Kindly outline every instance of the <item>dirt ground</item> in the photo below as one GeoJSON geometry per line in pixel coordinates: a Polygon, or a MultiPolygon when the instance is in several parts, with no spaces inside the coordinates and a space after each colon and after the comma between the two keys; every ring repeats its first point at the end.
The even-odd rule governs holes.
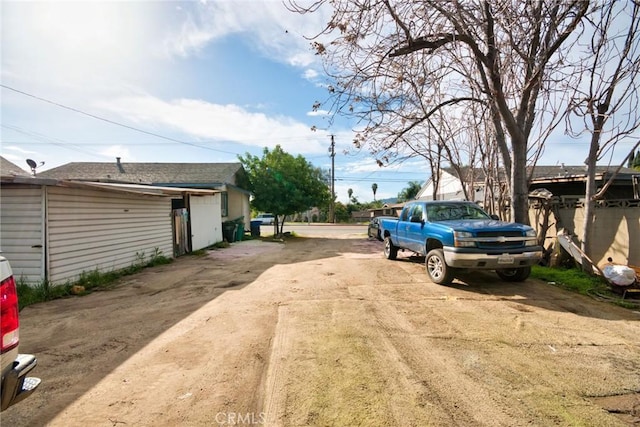
{"type": "Polygon", "coordinates": [[[202,255],[182,257],[170,265],[156,267],[123,279],[112,289],[31,306],[21,311],[21,351],[38,355],[36,374],[44,381],[34,396],[2,413],[1,426],[218,426],[241,425],[292,426],[609,426],[640,425],[640,313],[579,296],[532,279],[518,285],[501,282],[492,272],[468,274],[448,287],[431,284],[420,261],[406,255],[395,262],[383,259],[381,243],[353,235],[342,238],[296,238],[283,243],[248,241],[202,255]]]}

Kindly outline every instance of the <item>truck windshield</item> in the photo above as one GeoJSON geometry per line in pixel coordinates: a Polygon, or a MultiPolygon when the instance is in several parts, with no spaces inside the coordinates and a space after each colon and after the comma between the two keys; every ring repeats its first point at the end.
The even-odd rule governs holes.
{"type": "Polygon", "coordinates": [[[490,219],[490,216],[477,206],[470,204],[439,204],[431,206],[427,206],[427,219],[432,222],[441,221],[467,219],[490,219]]]}

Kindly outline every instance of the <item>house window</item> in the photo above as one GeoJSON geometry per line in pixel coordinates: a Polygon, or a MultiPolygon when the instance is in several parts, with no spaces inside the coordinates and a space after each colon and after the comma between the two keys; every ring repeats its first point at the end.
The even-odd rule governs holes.
{"type": "Polygon", "coordinates": [[[227,217],[228,215],[228,193],[226,192],[222,192],[221,195],[221,216],[223,217],[227,217]]]}

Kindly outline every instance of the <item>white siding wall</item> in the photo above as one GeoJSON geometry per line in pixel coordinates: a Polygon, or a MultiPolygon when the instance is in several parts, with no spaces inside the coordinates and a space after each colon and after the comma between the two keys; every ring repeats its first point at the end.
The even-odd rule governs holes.
{"type": "Polygon", "coordinates": [[[194,251],[205,248],[223,240],[222,231],[221,208],[221,198],[220,194],[208,196],[189,196],[192,242],[192,250],[194,251]]]}
{"type": "Polygon", "coordinates": [[[0,191],[0,249],[3,255],[10,261],[16,280],[22,279],[30,283],[40,283],[44,278],[44,251],[43,226],[44,220],[42,203],[43,199],[43,191],[41,186],[13,186],[9,184],[3,185],[0,191]]]}
{"type": "Polygon", "coordinates": [[[173,257],[171,213],[171,199],[167,197],[158,197],[131,195],[124,193],[55,187],[47,187],[49,271],[49,280],[56,284],[76,280],[82,272],[119,270],[138,262],[137,254],[144,254],[146,261],[158,248],[165,257],[173,257]]]}
{"type": "Polygon", "coordinates": [[[438,200],[464,200],[464,194],[460,180],[454,176],[447,173],[443,173],[440,180],[438,192],[438,200]]]}
{"type": "MultiPolygon", "coordinates": [[[[438,184],[438,190],[436,200],[464,200],[465,198],[462,184],[458,178],[444,171],[440,171],[441,178],[438,184]]],[[[433,200],[433,180],[429,179],[425,187],[423,187],[417,196],[418,199],[423,200],[433,200]]],[[[483,201],[483,193],[474,193],[469,196],[475,199],[473,201],[483,201]]]]}
{"type": "Polygon", "coordinates": [[[227,188],[229,204],[229,212],[228,217],[221,219],[224,220],[234,220],[240,217],[244,217],[245,229],[249,229],[250,221],[250,210],[249,195],[231,188],[227,188]]]}
{"type": "MultiPolygon", "coordinates": [[[[438,186],[438,191],[435,200],[460,200],[464,199],[464,194],[462,190],[462,185],[459,179],[452,175],[444,171],[441,171],[441,177],[438,186]]],[[[417,196],[418,199],[423,200],[433,200],[433,187],[434,183],[432,179],[429,179],[425,187],[423,187],[417,196]]]]}

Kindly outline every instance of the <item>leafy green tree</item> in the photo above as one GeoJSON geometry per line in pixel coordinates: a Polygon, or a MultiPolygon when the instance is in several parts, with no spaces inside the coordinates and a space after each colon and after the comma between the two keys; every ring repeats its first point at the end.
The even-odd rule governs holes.
{"type": "Polygon", "coordinates": [[[249,182],[249,189],[253,194],[252,206],[260,211],[273,213],[276,217],[275,228],[276,234],[282,234],[284,220],[280,225],[279,218],[316,207],[325,207],[330,201],[330,192],[325,173],[320,168],[316,168],[301,155],[295,157],[285,151],[278,145],[271,151],[265,147],[261,158],[248,154],[238,157],[247,174],[249,182]]]}
{"type": "Polygon", "coordinates": [[[414,199],[420,190],[422,186],[422,182],[418,181],[409,182],[407,187],[402,190],[398,194],[398,201],[399,203],[407,201],[414,199]]]}
{"type": "Polygon", "coordinates": [[[364,207],[364,209],[378,209],[382,208],[384,204],[383,202],[379,200],[375,200],[375,201],[367,203],[364,207]]]}
{"type": "Polygon", "coordinates": [[[340,202],[336,202],[334,208],[335,214],[335,218],[337,222],[345,222],[349,221],[351,215],[349,210],[347,206],[340,202]]]}

